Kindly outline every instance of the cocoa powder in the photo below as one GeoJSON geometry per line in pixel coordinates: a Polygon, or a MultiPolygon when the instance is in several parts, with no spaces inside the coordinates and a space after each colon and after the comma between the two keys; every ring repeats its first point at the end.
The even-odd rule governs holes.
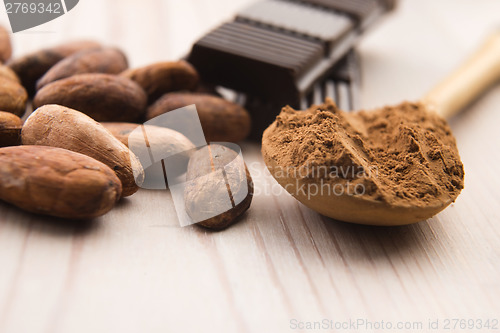
{"type": "Polygon", "coordinates": [[[286,106],[276,120],[264,133],[263,143],[266,147],[267,158],[271,158],[281,167],[305,170],[297,173],[304,180],[316,181],[320,180],[332,183],[363,185],[363,197],[395,205],[407,205],[423,207],[441,200],[455,200],[463,187],[464,171],[459,155],[455,139],[446,121],[436,114],[428,111],[423,104],[406,102],[396,106],[380,108],[376,110],[347,113],[338,109],[332,100],[327,99],[324,105],[314,105],[306,111],[298,111],[286,106]],[[323,172],[326,166],[329,172],[323,172]]]}

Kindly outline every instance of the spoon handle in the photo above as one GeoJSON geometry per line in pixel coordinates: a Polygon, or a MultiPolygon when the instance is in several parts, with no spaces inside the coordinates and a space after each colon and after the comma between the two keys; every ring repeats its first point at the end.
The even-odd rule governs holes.
{"type": "Polygon", "coordinates": [[[500,31],[497,32],[490,36],[484,45],[470,58],[461,66],[430,91],[422,100],[429,107],[445,118],[451,117],[475,99],[489,87],[500,79],[500,31]]]}

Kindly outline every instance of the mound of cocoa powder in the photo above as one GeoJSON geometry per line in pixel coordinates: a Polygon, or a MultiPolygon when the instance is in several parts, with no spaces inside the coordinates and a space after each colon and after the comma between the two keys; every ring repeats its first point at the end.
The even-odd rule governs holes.
{"type": "Polygon", "coordinates": [[[272,159],[280,167],[306,170],[295,174],[303,180],[318,181],[318,177],[327,182],[353,185],[362,184],[364,189],[363,197],[396,205],[426,206],[435,202],[446,200],[454,201],[463,187],[464,171],[459,155],[455,139],[446,121],[436,114],[428,111],[423,104],[406,102],[399,105],[381,108],[376,110],[347,113],[338,109],[332,100],[327,99],[324,105],[314,105],[306,111],[297,111],[288,106],[283,108],[276,120],[264,133],[265,159],[272,159]],[[324,172],[325,167],[336,172],[324,172]]]}

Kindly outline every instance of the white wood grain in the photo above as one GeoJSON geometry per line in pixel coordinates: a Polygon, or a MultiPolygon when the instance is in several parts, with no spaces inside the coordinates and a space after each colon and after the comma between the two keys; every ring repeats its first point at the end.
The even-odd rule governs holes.
{"type": "MultiPolygon", "coordinates": [[[[500,90],[497,86],[466,111],[451,120],[466,170],[466,187],[455,204],[433,219],[407,227],[381,228],[345,224],[323,217],[308,209],[280,189],[264,168],[257,143],[245,143],[243,149],[258,191],[251,208],[240,223],[223,232],[213,233],[193,226],[184,228],[178,227],[170,194],[165,191],[143,191],[125,200],[109,214],[90,223],[76,224],[27,214],[0,202],[0,332],[290,332],[290,320],[312,321],[321,319],[344,320],[363,318],[375,321],[422,321],[425,326],[430,318],[498,319],[500,311],[500,234],[499,189],[500,137],[498,133],[500,90]],[[274,188],[275,194],[263,193],[265,186],[274,188]]],[[[497,21],[500,5],[498,1],[432,0],[414,1],[403,1],[397,12],[367,36],[360,47],[363,63],[363,105],[368,108],[420,97],[469,54],[497,21]]],[[[123,47],[134,66],[177,58],[185,54],[195,39],[230,16],[248,0],[188,1],[83,0],[66,15],[45,25],[13,36],[16,55],[69,39],[90,38],[123,47]]],[[[6,23],[6,14],[1,10],[0,21],[6,23]]]]}

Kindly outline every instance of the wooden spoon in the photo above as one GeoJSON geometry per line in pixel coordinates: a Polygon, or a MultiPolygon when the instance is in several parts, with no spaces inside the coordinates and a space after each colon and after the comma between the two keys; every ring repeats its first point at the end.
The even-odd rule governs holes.
{"type": "MultiPolygon", "coordinates": [[[[283,187],[302,203],[321,214],[338,220],[355,223],[374,225],[403,225],[417,222],[432,217],[450,205],[457,198],[441,197],[437,198],[427,205],[412,205],[407,203],[395,204],[363,196],[325,194],[321,192],[316,195],[312,195],[297,190],[306,180],[297,176],[284,174],[280,171],[290,166],[280,165],[272,157],[269,140],[269,131],[265,131],[263,139],[262,151],[265,162],[272,175],[283,187]]],[[[458,69],[421,99],[426,108],[435,112],[443,118],[448,118],[466,106],[493,84],[500,79],[500,31],[490,37],[486,43],[467,61],[458,69]]]]}

